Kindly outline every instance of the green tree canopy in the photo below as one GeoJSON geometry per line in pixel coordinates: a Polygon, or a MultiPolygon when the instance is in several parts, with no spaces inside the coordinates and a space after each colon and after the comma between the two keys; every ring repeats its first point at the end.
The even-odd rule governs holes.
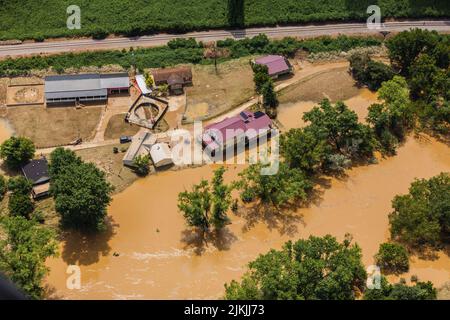
{"type": "Polygon", "coordinates": [[[395,243],[381,243],[378,252],[375,256],[376,264],[380,267],[382,272],[389,273],[393,273],[398,274],[406,272],[409,270],[409,262],[408,253],[406,249],[402,245],[395,243]]]}
{"type": "Polygon", "coordinates": [[[178,208],[182,213],[188,225],[192,227],[197,227],[203,232],[203,236],[210,230],[211,224],[215,229],[219,229],[225,226],[229,220],[226,214],[232,202],[231,195],[232,187],[224,183],[223,176],[225,168],[221,167],[215,171],[211,184],[207,180],[203,180],[198,184],[193,186],[192,191],[187,191],[181,192],[178,196],[178,208]]]}
{"type": "Polygon", "coordinates": [[[366,278],[366,272],[361,260],[361,250],[357,244],[351,245],[349,241],[340,244],[334,237],[329,235],[322,237],[311,236],[308,240],[299,240],[295,243],[287,242],[281,250],[272,250],[265,254],[259,256],[256,260],[249,263],[249,270],[243,277],[240,283],[234,280],[229,284],[225,284],[225,299],[232,300],[252,300],[256,299],[285,300],[321,299],[326,300],[346,300],[355,299],[357,292],[362,291],[364,287],[366,278]]]}
{"type": "Polygon", "coordinates": [[[34,157],[35,151],[35,147],[33,143],[30,139],[23,137],[11,137],[4,142],[0,147],[0,157],[5,160],[6,165],[11,169],[15,170],[19,169],[34,157]]]}
{"type": "Polygon", "coordinates": [[[447,241],[450,234],[450,175],[447,173],[443,173],[427,180],[423,179],[417,180],[412,183],[409,189],[409,193],[405,195],[399,195],[394,198],[392,202],[392,206],[394,210],[389,216],[391,237],[415,247],[423,245],[429,245],[433,246],[437,245],[443,241],[447,241]]]}
{"type": "Polygon", "coordinates": [[[430,282],[418,282],[410,287],[404,283],[390,284],[383,275],[381,278],[381,288],[368,289],[365,291],[364,298],[366,300],[435,300],[437,296],[437,292],[432,283],[430,282]]]}
{"type": "Polygon", "coordinates": [[[57,255],[57,244],[55,240],[55,235],[51,230],[38,226],[36,222],[32,220],[28,220],[22,217],[9,217],[1,219],[1,224],[6,234],[5,238],[0,239],[0,270],[29,296],[34,299],[38,299],[43,298],[44,292],[42,281],[48,272],[48,268],[45,265],[46,258],[57,255]]]}
{"type": "Polygon", "coordinates": [[[75,154],[72,150],[59,147],[51,152],[50,157],[49,172],[51,177],[55,177],[66,167],[73,164],[78,165],[82,163],[81,158],[75,154]]]}
{"type": "Polygon", "coordinates": [[[92,163],[72,163],[61,168],[56,176],[52,176],[50,191],[54,197],[56,210],[61,216],[62,225],[69,228],[79,229],[84,231],[95,230],[103,230],[105,226],[104,221],[106,214],[106,210],[111,200],[111,195],[113,188],[110,183],[106,181],[105,173],[101,171],[92,163]]]}
{"type": "Polygon", "coordinates": [[[0,201],[2,201],[7,191],[7,181],[4,176],[0,174],[0,201]]]}
{"type": "Polygon", "coordinates": [[[333,106],[327,98],[310,111],[304,113],[303,120],[309,122],[309,127],[316,136],[325,139],[335,152],[346,155],[350,157],[364,157],[371,156],[375,146],[375,142],[370,129],[365,125],[358,122],[358,118],[356,113],[348,108],[343,102],[338,102],[333,106]]]}
{"type": "Polygon", "coordinates": [[[327,154],[330,154],[330,149],[325,140],[320,137],[316,136],[312,130],[301,128],[295,128],[281,135],[280,140],[280,146],[281,154],[286,162],[291,167],[298,168],[308,173],[312,173],[319,169],[327,154]]]}
{"type": "Polygon", "coordinates": [[[138,155],[134,160],[134,164],[136,168],[135,170],[139,176],[145,176],[149,173],[150,167],[150,155],[148,154],[144,155],[138,155]]]}
{"type": "Polygon", "coordinates": [[[236,184],[241,191],[241,198],[244,202],[248,202],[259,199],[260,201],[276,206],[285,205],[294,200],[306,200],[308,193],[313,187],[312,183],[305,176],[301,170],[295,168],[291,169],[286,163],[280,161],[278,173],[271,175],[264,175],[260,173],[264,166],[262,163],[252,164],[239,174],[241,180],[236,184]]]}

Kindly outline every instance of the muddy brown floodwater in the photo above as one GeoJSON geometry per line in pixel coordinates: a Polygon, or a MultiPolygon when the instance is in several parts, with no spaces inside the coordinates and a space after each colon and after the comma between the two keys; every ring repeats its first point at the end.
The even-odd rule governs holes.
{"type": "MultiPolygon", "coordinates": [[[[193,299],[220,298],[224,291],[224,283],[237,279],[245,272],[247,263],[271,248],[280,248],[285,241],[309,236],[331,234],[342,240],[346,233],[351,233],[363,252],[363,261],[367,266],[373,264],[373,257],[380,244],[389,238],[388,221],[392,198],[398,194],[406,193],[411,182],[416,178],[428,178],[443,171],[450,171],[450,149],[445,145],[424,135],[421,139],[409,138],[394,157],[380,160],[379,164],[352,168],[345,179],[324,178],[321,184],[319,198],[307,208],[300,208],[295,212],[279,215],[261,210],[241,210],[237,215],[231,214],[232,224],[221,233],[210,240],[208,246],[201,246],[195,235],[190,232],[177,208],[177,194],[204,178],[211,178],[215,165],[177,171],[161,172],[138,181],[121,193],[115,196],[108,210],[112,227],[106,234],[88,238],[71,233],[61,244],[60,257],[47,261],[51,271],[47,282],[54,291],[51,297],[73,299],[193,299]],[[67,268],[71,263],[81,266],[81,290],[70,290],[66,288],[67,268]]],[[[450,279],[450,259],[446,254],[438,253],[439,259],[429,261],[412,258],[411,274],[415,274],[422,280],[432,280],[437,287],[450,279]]],[[[310,109],[314,103],[301,102],[294,105],[280,107],[279,119],[286,129],[300,126],[301,113],[310,109]]],[[[362,90],[360,95],[345,101],[349,107],[356,111],[361,120],[365,118],[368,106],[377,98],[369,92],[362,90]]],[[[235,179],[244,166],[229,166],[225,176],[227,182],[235,179]]]]}

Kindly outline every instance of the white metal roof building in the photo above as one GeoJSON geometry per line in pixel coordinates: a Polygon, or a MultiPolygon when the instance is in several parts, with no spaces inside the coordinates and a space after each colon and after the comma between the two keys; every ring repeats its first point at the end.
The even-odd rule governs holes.
{"type": "Polygon", "coordinates": [[[172,153],[168,144],[166,143],[157,143],[153,145],[152,146],[150,150],[150,155],[154,164],[155,167],[159,167],[167,165],[173,164],[172,155],[172,153]]]}
{"type": "Polygon", "coordinates": [[[153,91],[147,87],[144,75],[136,75],[135,79],[138,86],[142,93],[142,94],[146,95],[151,93],[153,91]]]}
{"type": "Polygon", "coordinates": [[[91,74],[69,75],[49,76],[45,78],[45,99],[47,104],[58,103],[65,103],[78,101],[82,102],[93,101],[99,101],[106,100],[109,94],[128,92],[130,84],[129,83],[129,77],[127,73],[116,73],[114,74],[91,74]]]}

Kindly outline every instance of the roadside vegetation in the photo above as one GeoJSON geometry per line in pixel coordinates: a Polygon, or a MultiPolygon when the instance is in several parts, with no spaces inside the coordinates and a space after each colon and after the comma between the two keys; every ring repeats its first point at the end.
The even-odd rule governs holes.
{"type": "MultiPolygon", "coordinates": [[[[28,75],[37,70],[61,73],[68,69],[79,69],[87,66],[100,67],[108,65],[116,65],[128,70],[133,66],[140,70],[190,63],[195,64],[214,64],[214,59],[205,57],[203,44],[191,39],[176,39],[169,42],[167,46],[148,48],[142,48],[126,50],[102,51],[75,53],[69,53],[47,56],[37,56],[14,59],[10,58],[0,61],[0,76],[11,76],[28,75]]],[[[381,46],[382,40],[372,37],[356,37],[340,36],[336,38],[322,37],[316,39],[298,40],[291,38],[285,38],[281,40],[270,40],[264,35],[259,35],[251,39],[218,41],[217,45],[225,52],[222,57],[216,60],[220,62],[246,56],[271,53],[275,54],[292,55],[300,49],[313,53],[335,51],[346,51],[356,47],[381,46]]]]}
{"type": "Polygon", "coordinates": [[[80,0],[75,3],[81,8],[81,29],[70,30],[66,26],[66,21],[69,16],[66,12],[67,7],[73,3],[66,0],[47,0],[45,7],[40,0],[28,1],[25,7],[20,0],[11,0],[2,4],[0,11],[0,39],[32,39],[39,41],[52,37],[66,37],[89,36],[102,39],[109,34],[133,36],[164,31],[179,32],[204,29],[302,23],[332,21],[365,20],[368,16],[366,10],[369,5],[379,5],[385,18],[445,17],[450,15],[450,8],[447,0],[425,0],[418,2],[404,0],[400,1],[385,0],[363,1],[329,0],[316,1],[312,0],[285,0],[281,1],[261,0],[230,0],[226,1],[216,0],[196,0],[173,3],[167,0],[162,0],[150,3],[144,0],[127,1],[103,0],[92,1],[80,0]]]}

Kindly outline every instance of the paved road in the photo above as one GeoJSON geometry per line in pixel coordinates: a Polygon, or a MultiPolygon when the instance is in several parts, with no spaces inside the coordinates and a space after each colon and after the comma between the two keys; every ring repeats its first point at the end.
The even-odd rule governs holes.
{"type": "Polygon", "coordinates": [[[382,30],[387,31],[401,31],[416,27],[424,29],[435,30],[443,32],[450,32],[450,20],[443,20],[439,21],[413,21],[393,22],[385,23],[381,30],[374,30],[368,29],[366,23],[350,23],[322,25],[273,27],[261,28],[252,28],[241,30],[225,31],[227,30],[214,30],[202,32],[193,32],[180,35],[164,34],[131,38],[121,37],[104,39],[104,40],[83,39],[75,40],[57,40],[39,43],[35,42],[28,42],[18,45],[12,45],[0,46],[0,57],[27,55],[33,54],[56,53],[67,52],[79,50],[119,49],[133,47],[147,47],[163,45],[172,39],[182,37],[184,38],[193,37],[200,41],[212,41],[230,38],[240,39],[246,37],[251,37],[263,33],[272,38],[291,36],[307,37],[312,36],[344,34],[373,34],[382,30]]]}

